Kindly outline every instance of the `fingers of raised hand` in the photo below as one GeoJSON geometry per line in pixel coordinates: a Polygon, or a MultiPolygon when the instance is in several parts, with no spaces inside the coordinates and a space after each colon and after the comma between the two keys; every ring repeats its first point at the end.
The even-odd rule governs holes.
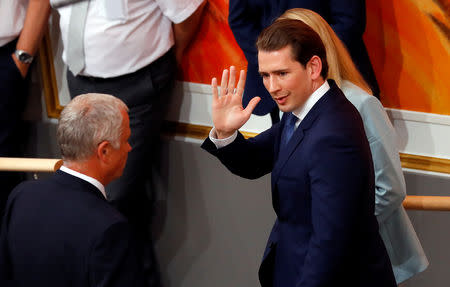
{"type": "Polygon", "coordinates": [[[225,69],[223,70],[220,88],[220,91],[217,90],[217,79],[213,78],[212,84],[214,100],[221,103],[222,105],[226,105],[231,102],[235,104],[238,99],[241,99],[245,86],[246,74],[244,70],[241,69],[238,82],[236,87],[236,69],[234,66],[230,66],[229,70],[225,69]],[[232,97],[237,94],[240,97],[232,97]]]}
{"type": "Polygon", "coordinates": [[[240,73],[239,80],[235,91],[237,95],[241,96],[243,94],[246,80],[246,72],[243,70],[241,70],[240,73]]]}
{"type": "Polygon", "coordinates": [[[220,91],[220,95],[221,97],[225,96],[228,92],[228,85],[229,71],[226,69],[224,69],[222,75],[220,91]]]}
{"type": "Polygon", "coordinates": [[[214,77],[212,80],[211,87],[212,85],[213,101],[217,101],[219,97],[218,96],[217,79],[214,77]]]}
{"type": "MultiPolygon", "coordinates": [[[[222,75],[220,91],[220,95],[221,97],[227,95],[232,95],[236,94],[237,90],[236,85],[236,69],[234,66],[230,66],[229,71],[228,69],[224,69],[222,75]]],[[[244,80],[244,81],[241,80],[243,71],[241,71],[241,74],[239,80],[238,85],[244,86],[245,84],[245,71],[243,76],[244,80]]]]}
{"type": "Polygon", "coordinates": [[[236,74],[236,70],[234,66],[230,66],[230,74],[227,89],[228,89],[227,94],[234,94],[235,92],[235,88],[236,74]]]}
{"type": "Polygon", "coordinates": [[[244,110],[249,117],[252,113],[252,112],[256,106],[259,102],[260,101],[260,97],[255,97],[251,99],[247,106],[244,110]]]}

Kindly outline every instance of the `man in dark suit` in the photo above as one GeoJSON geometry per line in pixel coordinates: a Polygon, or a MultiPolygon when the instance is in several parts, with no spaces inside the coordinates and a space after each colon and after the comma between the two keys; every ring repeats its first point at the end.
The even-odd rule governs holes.
{"type": "Polygon", "coordinates": [[[261,96],[261,102],[252,113],[259,115],[271,114],[273,122],[279,122],[279,110],[265,89],[258,72],[257,50],[255,44],[256,39],[260,32],[288,9],[295,8],[304,8],[312,10],[321,15],[330,25],[347,47],[356,65],[366,81],[370,86],[375,96],[379,97],[379,87],[362,37],[366,27],[366,9],[364,0],[230,0],[228,21],[236,40],[243,51],[248,62],[246,84],[243,102],[245,107],[254,96],[261,96]]]}
{"type": "Polygon", "coordinates": [[[295,286],[299,287],[328,286],[396,286],[388,256],[378,232],[378,226],[374,213],[374,180],[371,155],[361,119],[358,112],[332,80],[326,81],[328,68],[324,46],[317,34],[303,22],[292,20],[281,20],[266,28],[257,40],[259,68],[265,86],[279,107],[285,114],[280,122],[254,138],[246,140],[237,131],[249,118],[253,109],[260,100],[255,96],[244,110],[241,97],[244,89],[245,73],[241,71],[239,81],[235,89],[235,70],[224,71],[219,97],[217,89],[217,80],[213,79],[213,96],[212,113],[214,128],[202,147],[217,157],[231,172],[246,178],[258,178],[272,171],[272,200],[277,219],[271,233],[259,272],[261,285],[278,287],[295,286]]]}
{"type": "Polygon", "coordinates": [[[65,108],[61,114],[57,132],[58,141],[65,164],[52,176],[43,180],[24,182],[13,190],[8,200],[0,241],[0,285],[47,287],[74,286],[143,286],[143,275],[139,265],[134,243],[127,220],[106,201],[105,185],[121,175],[131,148],[128,142],[130,135],[129,120],[126,105],[116,97],[102,94],[86,94],[74,98],[65,108]]]}

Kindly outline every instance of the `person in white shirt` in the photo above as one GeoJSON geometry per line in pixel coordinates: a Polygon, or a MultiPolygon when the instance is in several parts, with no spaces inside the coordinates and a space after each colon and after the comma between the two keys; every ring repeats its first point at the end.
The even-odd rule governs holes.
{"type": "Polygon", "coordinates": [[[110,95],[100,94],[85,94],[74,99],[62,111],[57,130],[57,138],[64,163],[62,167],[48,178],[23,182],[13,190],[8,200],[0,240],[0,286],[41,286],[52,287],[69,286],[78,287],[93,286],[102,287],[125,286],[142,287],[146,286],[141,266],[138,261],[136,246],[130,226],[126,218],[106,201],[105,186],[122,174],[131,147],[128,141],[131,133],[126,105],[120,100],[110,95]]]}
{"type": "Polygon", "coordinates": [[[204,5],[203,0],[84,0],[51,0],[52,5],[57,8],[60,18],[60,27],[64,46],[63,59],[68,66],[67,79],[71,98],[81,94],[94,92],[111,94],[125,102],[129,108],[130,125],[132,133],[130,141],[132,147],[123,176],[106,187],[107,199],[128,219],[138,240],[139,250],[144,268],[148,278],[149,286],[159,286],[159,278],[149,230],[152,212],[152,203],[148,195],[152,192],[147,190],[151,185],[151,167],[157,155],[161,124],[170,99],[177,72],[177,63],[195,32],[199,22],[204,5]],[[80,41],[74,42],[78,37],[82,39],[82,56],[74,58],[71,52],[80,41]],[[81,7],[86,8],[85,21],[74,19],[81,7]],[[81,29],[83,36],[72,36],[74,30],[79,32],[76,28],[81,29]]]}
{"type": "MultiPolygon", "coordinates": [[[[46,29],[50,10],[50,5],[48,0],[0,0],[0,7],[0,122],[0,157],[18,157],[23,156],[21,146],[23,142],[21,133],[22,113],[25,106],[28,84],[28,71],[41,41],[43,35],[46,29]]],[[[2,186],[0,190],[0,221],[3,214],[5,204],[10,191],[19,183],[22,177],[19,173],[8,173],[2,172],[0,175],[0,182],[2,182],[2,186]]]]}

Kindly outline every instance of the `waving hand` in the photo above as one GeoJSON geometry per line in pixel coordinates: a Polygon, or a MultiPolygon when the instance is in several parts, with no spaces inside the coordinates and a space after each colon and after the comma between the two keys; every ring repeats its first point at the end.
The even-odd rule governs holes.
{"type": "Polygon", "coordinates": [[[254,97],[249,103],[245,109],[242,107],[242,95],[244,90],[246,75],[245,71],[241,70],[237,85],[235,88],[236,74],[235,67],[231,66],[229,72],[226,68],[223,72],[221,81],[220,96],[218,90],[216,77],[212,79],[213,100],[212,105],[212,117],[218,139],[225,138],[230,136],[247,122],[250,117],[253,110],[261,99],[258,97],[254,97]]]}

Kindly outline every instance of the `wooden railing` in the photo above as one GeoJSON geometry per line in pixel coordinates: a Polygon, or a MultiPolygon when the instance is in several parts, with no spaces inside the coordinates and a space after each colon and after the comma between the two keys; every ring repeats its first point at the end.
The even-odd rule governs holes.
{"type": "Polygon", "coordinates": [[[0,157],[0,171],[5,171],[28,172],[53,172],[59,169],[64,162],[60,159],[26,158],[16,158],[0,157]]]}
{"type": "MultiPolygon", "coordinates": [[[[60,168],[63,163],[61,159],[48,159],[26,158],[10,158],[0,157],[0,171],[10,171],[33,172],[53,172],[60,168]]],[[[450,211],[450,196],[416,196],[410,195],[404,200],[403,205],[405,209],[414,210],[445,211],[450,211]]]]}
{"type": "Polygon", "coordinates": [[[417,210],[440,211],[450,211],[450,196],[424,196],[408,195],[403,202],[403,206],[407,209],[412,210],[417,210]]]}

